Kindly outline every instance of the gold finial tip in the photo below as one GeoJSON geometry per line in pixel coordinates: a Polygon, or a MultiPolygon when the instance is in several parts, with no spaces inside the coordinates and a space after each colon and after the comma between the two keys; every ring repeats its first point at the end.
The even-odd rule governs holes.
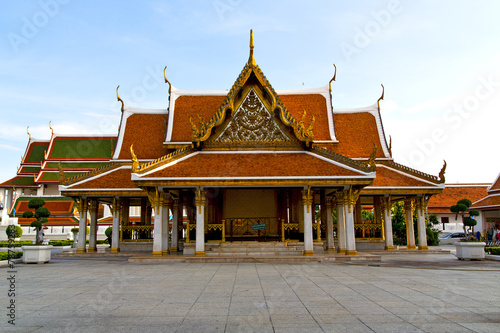
{"type": "Polygon", "coordinates": [[[250,33],[250,54],[248,63],[252,66],[256,66],[256,63],[254,57],[253,51],[254,47],[253,31],[251,28],[250,33]]]}

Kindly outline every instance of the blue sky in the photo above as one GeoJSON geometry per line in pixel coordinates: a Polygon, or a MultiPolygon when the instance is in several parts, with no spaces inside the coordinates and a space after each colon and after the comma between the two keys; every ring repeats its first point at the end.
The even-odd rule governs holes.
{"type": "Polygon", "coordinates": [[[276,90],[320,87],[328,83],[333,74],[333,62],[338,66],[337,80],[333,85],[333,105],[339,108],[352,108],[375,104],[381,93],[381,82],[385,87],[385,100],[381,103],[385,133],[392,136],[394,157],[396,161],[437,176],[445,158],[448,163],[447,182],[492,182],[500,172],[498,152],[500,113],[500,3],[496,1],[288,1],[225,0],[205,1],[101,1],[41,0],[37,1],[3,1],[0,13],[0,117],[0,182],[13,177],[27,143],[26,126],[35,138],[49,138],[49,120],[57,133],[76,133],[115,134],[119,125],[120,105],[116,100],[115,87],[120,84],[120,95],[129,105],[148,108],[166,108],[168,86],[162,83],[164,66],[168,64],[167,75],[174,86],[181,89],[214,90],[230,89],[248,58],[249,29],[254,30],[256,60],[276,90]]]}

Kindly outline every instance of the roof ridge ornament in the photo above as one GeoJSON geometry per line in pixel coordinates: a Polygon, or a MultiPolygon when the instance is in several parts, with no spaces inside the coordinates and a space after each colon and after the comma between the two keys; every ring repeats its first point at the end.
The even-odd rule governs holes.
{"type": "Polygon", "coordinates": [[[439,179],[440,183],[444,183],[445,181],[445,173],[447,165],[446,161],[444,159],[444,164],[439,174],[439,179]]]}
{"type": "Polygon", "coordinates": [[[120,98],[118,90],[120,86],[119,84],[116,89],[117,100],[122,103],[121,110],[123,113],[124,109],[124,105],[125,105],[124,101],[120,98]]]}
{"type": "Polygon", "coordinates": [[[133,143],[130,147],[131,156],[132,162],[132,172],[135,172],[139,170],[139,162],[136,155],[135,154],[133,148],[133,143]]]}
{"type": "Polygon", "coordinates": [[[257,65],[254,56],[254,44],[253,33],[253,29],[251,29],[250,32],[250,53],[248,63],[251,67],[256,67],[257,65]]]}
{"type": "Polygon", "coordinates": [[[334,74],[332,78],[329,82],[329,90],[331,94],[332,90],[332,89],[331,85],[333,81],[336,81],[337,68],[335,64],[333,64],[335,71],[334,69],[334,74]]]}
{"type": "Polygon", "coordinates": [[[49,121],[49,128],[51,131],[52,136],[54,133],[54,131],[51,125],[51,121],[49,121]]]}
{"type": "Polygon", "coordinates": [[[64,183],[65,181],[66,183],[66,176],[64,170],[62,169],[61,162],[58,163],[58,167],[60,178],[60,182],[64,183]]]}
{"type": "Polygon", "coordinates": [[[381,84],[382,88],[382,93],[380,97],[377,101],[378,109],[380,112],[380,100],[383,100],[384,98],[385,89],[383,84],[381,84]]]}
{"type": "Polygon", "coordinates": [[[165,66],[164,69],[164,77],[165,83],[168,83],[169,85],[168,94],[171,95],[171,91],[172,85],[169,80],[168,80],[166,76],[166,72],[167,66],[165,66]]]}
{"type": "Polygon", "coordinates": [[[28,136],[29,134],[29,140],[31,140],[31,138],[32,138],[30,133],[29,132],[29,126],[27,126],[27,131],[26,129],[28,136]]]}

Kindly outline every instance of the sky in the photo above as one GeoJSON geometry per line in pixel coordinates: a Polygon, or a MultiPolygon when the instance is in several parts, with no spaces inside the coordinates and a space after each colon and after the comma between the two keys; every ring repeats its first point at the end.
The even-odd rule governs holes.
{"type": "Polygon", "coordinates": [[[46,139],[50,138],[49,120],[56,134],[117,134],[121,114],[115,91],[120,84],[120,96],[128,105],[143,108],[167,108],[168,86],[163,83],[163,67],[167,66],[167,78],[176,88],[194,90],[229,90],[248,59],[250,28],[254,31],[256,62],[276,90],[314,88],[326,85],[333,76],[333,64],[337,65],[337,78],[333,84],[332,101],[335,108],[355,108],[375,104],[385,85],[385,99],[380,103],[385,134],[391,137],[394,161],[433,175],[438,174],[446,159],[446,183],[492,183],[500,172],[498,154],[500,110],[500,1],[289,1],[232,0],[188,1],[96,1],[58,0],[21,1],[7,0],[2,2],[0,14],[0,182],[13,178],[28,141],[26,126],[34,138],[46,139]]]}

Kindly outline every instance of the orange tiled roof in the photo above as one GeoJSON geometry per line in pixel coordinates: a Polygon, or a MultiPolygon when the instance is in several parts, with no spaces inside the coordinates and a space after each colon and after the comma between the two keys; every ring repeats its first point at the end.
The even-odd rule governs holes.
{"type": "Polygon", "coordinates": [[[454,186],[450,185],[446,186],[441,194],[434,195],[430,198],[428,206],[429,211],[437,212],[450,213],[449,208],[454,205],[460,200],[465,198],[469,199],[473,202],[477,201],[487,196],[487,186],[474,185],[468,186],[454,186]]]}
{"type": "Polygon", "coordinates": [[[108,188],[113,189],[137,189],[131,179],[131,168],[121,168],[113,171],[109,173],[102,175],[90,180],[84,182],[75,186],[70,186],[71,189],[90,189],[88,188],[104,189],[108,188]]]}
{"type": "Polygon", "coordinates": [[[134,151],[138,159],[155,159],[167,154],[168,150],[163,147],[163,143],[166,135],[166,125],[168,114],[133,114],[127,118],[126,123],[125,131],[119,156],[119,159],[131,159],[130,146],[133,144],[134,151]]]}
{"type": "Polygon", "coordinates": [[[305,123],[306,129],[311,120],[311,115],[314,115],[315,119],[314,128],[313,132],[315,141],[320,140],[332,140],[330,135],[327,106],[325,97],[319,94],[306,94],[302,95],[279,95],[281,100],[288,110],[296,120],[300,120],[303,114],[304,110],[307,112],[305,123]]]}
{"type": "MultiPolygon", "coordinates": [[[[76,218],[72,217],[49,217],[47,222],[43,224],[44,227],[51,226],[78,226],[78,221],[76,218]]],[[[29,219],[25,218],[20,218],[19,217],[18,222],[21,226],[28,226],[35,220],[32,218],[29,219]]]]}
{"type": "Polygon", "coordinates": [[[171,142],[192,142],[192,134],[191,125],[189,119],[192,115],[195,122],[198,122],[197,114],[199,112],[204,121],[206,122],[212,118],[212,117],[221,105],[224,100],[225,96],[180,96],[175,101],[175,106],[173,116],[173,122],[171,142]]]}
{"type": "Polygon", "coordinates": [[[381,165],[377,165],[376,173],[376,177],[372,185],[368,186],[367,189],[369,189],[372,187],[416,187],[423,186],[427,187],[432,186],[437,186],[427,182],[418,180],[412,177],[403,174],[394,170],[381,165]]]}
{"type": "Polygon", "coordinates": [[[473,204],[472,208],[485,208],[496,209],[500,209],[500,195],[490,195],[485,198],[478,201],[473,204]]]}
{"type": "Polygon", "coordinates": [[[264,153],[260,154],[256,153],[200,153],[163,169],[144,176],[143,178],[168,177],[271,177],[288,176],[292,177],[309,176],[362,176],[362,174],[328,162],[305,153],[264,153]]]}
{"type": "MultiPolygon", "coordinates": [[[[74,205],[74,201],[72,200],[63,201],[61,200],[54,201],[46,200],[44,206],[53,214],[72,213],[74,205]]],[[[19,200],[17,203],[15,208],[17,213],[22,213],[31,210],[28,206],[29,198],[24,200],[19,200]]]]}
{"type": "Polygon", "coordinates": [[[381,140],[378,133],[375,116],[367,112],[362,112],[358,113],[346,113],[334,114],[334,124],[336,137],[339,142],[338,145],[326,148],[351,158],[369,158],[373,148],[373,143],[377,144],[377,158],[384,158],[385,156],[382,149],[381,140]]]}
{"type": "Polygon", "coordinates": [[[488,190],[492,192],[500,191],[500,174],[499,176],[493,184],[492,184],[490,189],[488,190]]]}

